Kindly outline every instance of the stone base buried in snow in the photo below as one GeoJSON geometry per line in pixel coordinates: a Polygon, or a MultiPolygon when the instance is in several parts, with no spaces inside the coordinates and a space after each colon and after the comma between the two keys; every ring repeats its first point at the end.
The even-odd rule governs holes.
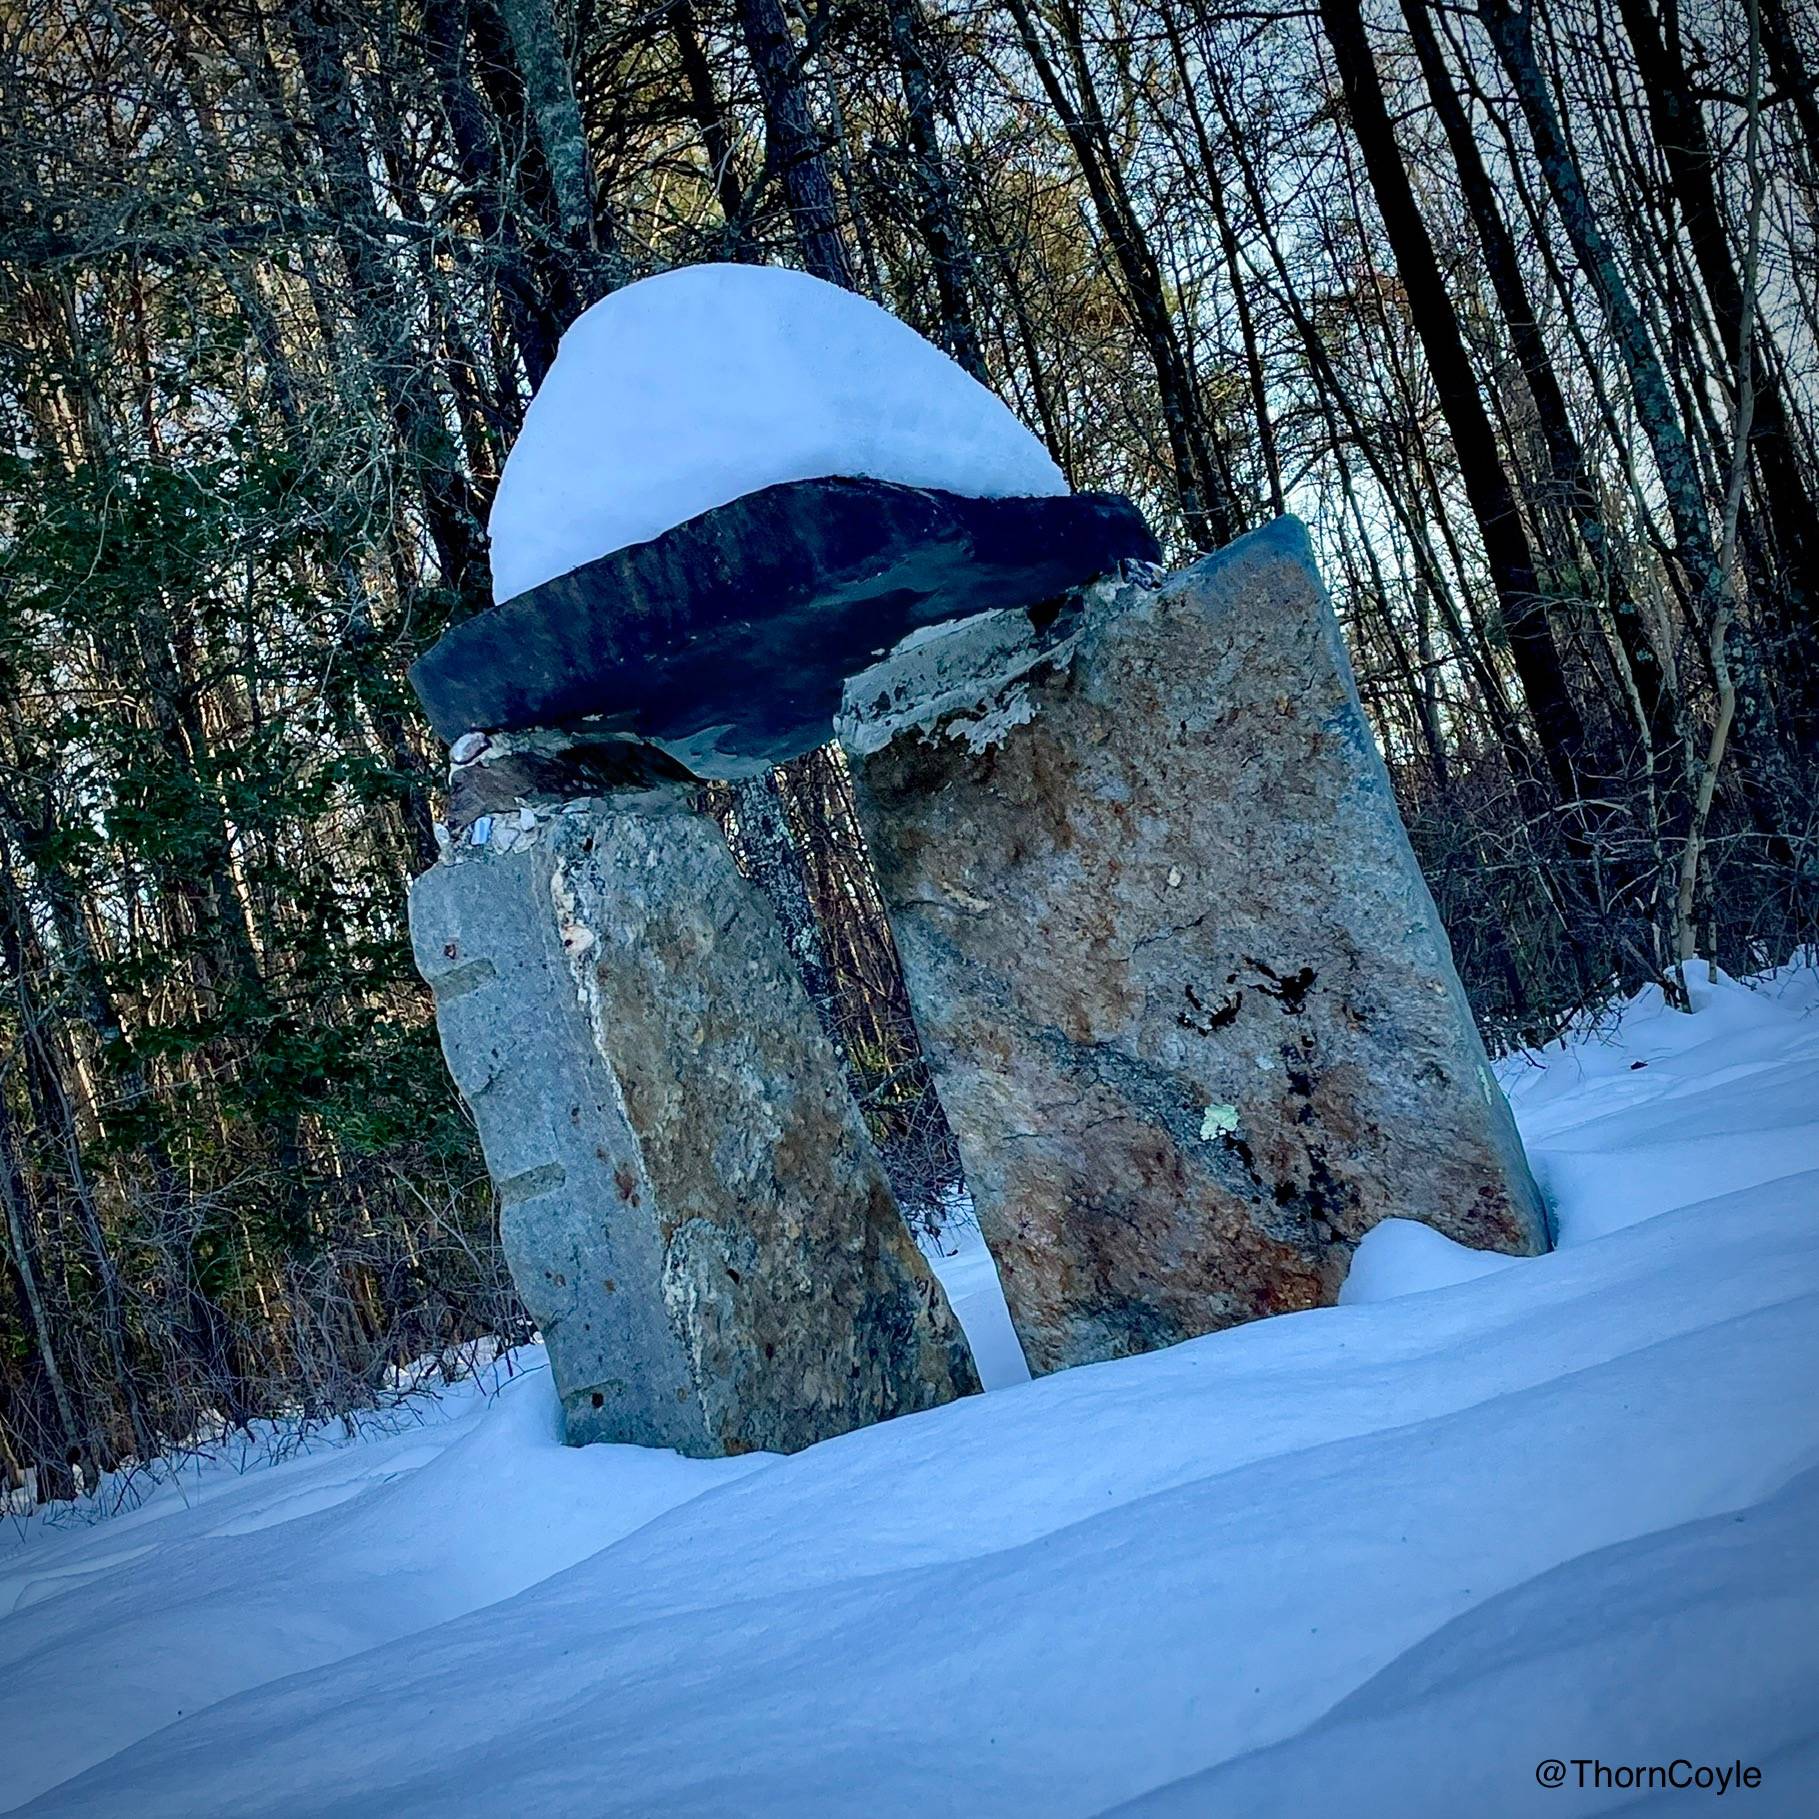
{"type": "Polygon", "coordinates": [[[1644,1001],[1607,1027],[1503,1068],[1535,1165],[1559,1203],[1561,1250],[1455,1286],[1250,1324],[1167,1350],[970,1398],[782,1459],[689,1460],[639,1447],[562,1448],[558,1405],[534,1352],[497,1397],[467,1386],[408,1405],[353,1445],[281,1435],[269,1469],[247,1469],[238,1444],[106,1485],[102,1521],[68,1508],[0,1527],[0,1808],[29,1802],[34,1819],[494,1819],[739,1815],[741,1819],[1084,1819],[1111,1811],[1221,1819],[1549,1819],[1553,1815],[1808,1819],[1819,1787],[1819,1493],[1811,1387],[1819,1366],[1819,977],[1805,970],[1752,989],[1695,981],[1695,1017],[1644,1001]],[[1537,1761],[1599,1755],[1608,1763],[1760,1764],[1762,1787],[1729,1794],[1535,1786],[1537,1761]]]}
{"type": "Polygon", "coordinates": [[[1527,1254],[1547,1248],[1546,1216],[1454,970],[1446,938],[1409,846],[1301,525],[1285,518],[1154,588],[1103,589],[1065,646],[991,702],[913,730],[905,702],[887,702],[896,735],[880,743],[852,696],[841,729],[919,1024],[1027,1358],[1037,1372],[1151,1349],[1257,1316],[1333,1301],[1356,1241],[1382,1217],[1406,1215],[1468,1245],[1527,1254]]]}
{"type": "Polygon", "coordinates": [[[699,1456],[762,1450],[785,1452],[979,1387],[961,1330],[905,1226],[763,896],[738,874],[716,826],[680,806],[581,802],[549,816],[524,812],[456,849],[414,886],[410,918],[419,967],[434,988],[448,1065],[473,1114],[501,1200],[503,1237],[516,1284],[547,1342],[571,1441],[628,1440],[699,1456]]]}

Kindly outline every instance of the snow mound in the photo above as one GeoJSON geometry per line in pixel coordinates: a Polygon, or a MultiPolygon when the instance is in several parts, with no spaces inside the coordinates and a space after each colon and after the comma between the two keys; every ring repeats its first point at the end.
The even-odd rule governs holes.
{"type": "Polygon", "coordinates": [[[1514,1261],[1509,1255],[1472,1249],[1417,1221],[1387,1218],[1367,1232],[1354,1253],[1339,1299],[1342,1305],[1357,1305],[1455,1285],[1495,1272],[1514,1261]]]}
{"type": "Polygon", "coordinates": [[[1070,488],[1040,443],[998,398],[912,329],[862,297],[796,271],[725,263],[681,268],[628,285],[594,305],[569,328],[502,473],[490,519],[495,599],[502,601],[630,544],[644,542],[713,507],[776,483],[839,476],[867,478],[985,498],[1065,495],[1070,488]]]}

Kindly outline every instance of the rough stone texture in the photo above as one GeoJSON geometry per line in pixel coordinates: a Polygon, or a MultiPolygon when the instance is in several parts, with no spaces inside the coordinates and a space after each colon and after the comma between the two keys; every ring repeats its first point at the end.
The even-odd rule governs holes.
{"type": "Polygon", "coordinates": [[[845,681],[920,628],[999,609],[1042,609],[1063,594],[1131,561],[1154,561],[1158,547],[1133,504],[1112,494],[981,499],[863,479],[833,478],[769,486],[545,583],[453,627],[412,669],[412,680],[438,732],[451,741],[467,731],[551,727],[586,719],[596,734],[630,733],[660,746],[699,778],[749,776],[827,741],[845,681]]]}
{"type": "Polygon", "coordinates": [[[671,794],[691,780],[685,770],[657,748],[627,735],[587,738],[547,728],[491,735],[470,734],[455,743],[449,777],[448,826],[459,834],[483,816],[512,816],[526,802],[552,803],[610,796],[624,805],[630,795],[648,790],[671,794]]]}
{"type": "Polygon", "coordinates": [[[444,1054],[476,1122],[501,1201],[505,1251],[520,1292],[546,1338],[571,1442],[623,1440],[707,1456],[763,1449],[784,1451],[978,1389],[971,1356],[943,1295],[909,1236],[763,897],[737,873],[715,826],[681,807],[645,799],[632,806],[597,800],[475,823],[487,845],[462,844],[415,884],[410,912],[418,966],[435,990],[444,1054]]]}
{"type": "Polygon", "coordinates": [[[1383,1216],[1414,1217],[1470,1245],[1527,1253],[1547,1248],[1547,1219],[1477,1033],[1358,700],[1341,640],[1299,522],[1284,518],[1151,590],[1133,585],[1096,604],[1064,662],[1029,673],[994,704],[854,759],[858,794],[924,1039],[1026,1355],[1037,1372],[1142,1351],[1258,1316],[1332,1301],[1358,1238],[1383,1216]]]}

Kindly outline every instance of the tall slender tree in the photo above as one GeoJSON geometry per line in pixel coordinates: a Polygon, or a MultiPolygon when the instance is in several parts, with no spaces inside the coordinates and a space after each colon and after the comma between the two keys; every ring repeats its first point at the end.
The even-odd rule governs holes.
{"type": "Polygon", "coordinates": [[[1567,682],[1532,549],[1454,309],[1399,150],[1358,0],[1321,0],[1320,16],[1334,54],[1352,129],[1357,138],[1412,320],[1419,334],[1483,546],[1519,676],[1537,725],[1543,757],[1561,802],[1578,800],[1587,752],[1587,733],[1567,682]]]}

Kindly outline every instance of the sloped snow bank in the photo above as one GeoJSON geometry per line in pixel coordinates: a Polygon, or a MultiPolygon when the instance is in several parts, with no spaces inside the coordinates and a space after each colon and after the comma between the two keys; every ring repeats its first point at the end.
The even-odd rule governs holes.
{"type": "Polygon", "coordinates": [[[227,1496],[81,1532],[0,1543],[0,1576],[36,1587],[0,1624],[0,1776],[33,1813],[437,1815],[495,1812],[650,1815],[1498,1814],[1676,1810],[1712,1796],[1536,1785],[1544,1759],[1754,1764],[1762,1785],[1728,1796],[1745,1813],[1808,1813],[1819,1803],[1819,1423],[1819,1147],[1813,1143],[1819,978],[1800,972],[1758,991],[1721,981],[1692,1020],[1639,1003],[1619,1026],[1506,1068],[1506,1081],[1561,1222],[1562,1250],[1428,1288],[1462,1260],[1413,1255],[1393,1229],[1360,1250],[1375,1279],[1362,1299],[992,1393],[783,1458],[709,1465],[624,1449],[558,1450],[541,1376],[451,1415],[447,1443],[403,1436],[250,1477],[227,1496]],[[289,1518],[280,1500],[348,1493],[289,1518]]]}
{"type": "Polygon", "coordinates": [[[233,1449],[189,1464],[134,1510],[80,1527],[47,1510],[28,1523],[0,1523],[0,1811],[163,1726],[273,1678],[344,1658],[508,1597],[586,1557],[676,1504],[754,1468],[756,1460],[700,1462],[634,1447],[571,1450],[561,1443],[560,1413],[539,1348],[516,1353],[516,1376],[490,1374],[395,1410],[386,1432],[339,1448],[322,1442],[276,1465],[239,1470],[233,1449]]]}

